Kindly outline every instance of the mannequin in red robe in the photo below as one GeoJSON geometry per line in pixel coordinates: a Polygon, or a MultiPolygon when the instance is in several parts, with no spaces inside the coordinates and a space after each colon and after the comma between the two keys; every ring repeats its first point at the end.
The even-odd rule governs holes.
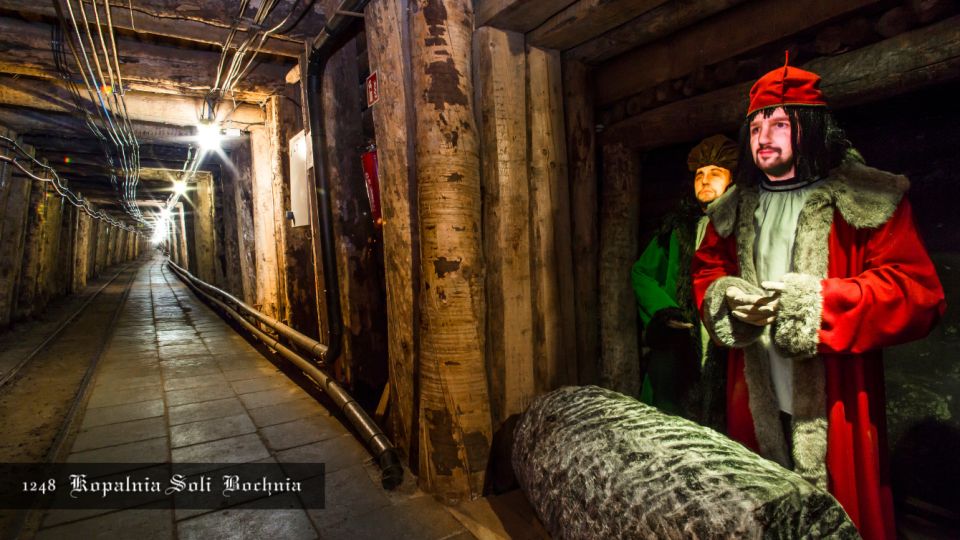
{"type": "Polygon", "coordinates": [[[888,466],[882,348],[925,337],[946,309],[942,287],[915,227],[909,202],[904,196],[910,184],[906,178],[867,167],[831,119],[816,74],[785,66],[762,77],[752,88],[750,108],[741,134],[742,154],[751,154],[754,167],[742,166],[736,186],[708,208],[711,222],[692,264],[694,292],[706,326],[715,341],[732,348],[728,371],[727,404],[727,434],[761,454],[794,470],[814,484],[830,489],[866,539],[896,538],[888,466]],[[792,241],[788,273],[772,281],[758,279],[758,233],[762,216],[761,192],[796,182],[806,191],[793,231],[777,231],[792,241]],[[774,384],[773,357],[789,357],[791,414],[782,413],[783,390],[774,384]]]}

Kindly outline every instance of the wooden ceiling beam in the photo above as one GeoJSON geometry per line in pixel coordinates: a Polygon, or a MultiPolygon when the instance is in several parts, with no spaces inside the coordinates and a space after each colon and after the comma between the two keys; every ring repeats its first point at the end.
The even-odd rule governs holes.
{"type": "Polygon", "coordinates": [[[663,4],[597,37],[564,52],[564,58],[577,60],[590,64],[598,64],[630,50],[665,37],[743,2],[746,0],[675,0],[663,4]]]}
{"type": "Polygon", "coordinates": [[[603,106],[661,83],[687,75],[699,67],[710,65],[783,39],[830,20],[878,3],[881,0],[798,0],[786,3],[779,0],[764,0],[748,3],[724,12],[702,24],[692,26],[670,38],[655,42],[634,50],[600,66],[595,73],[597,106],[603,106]],[[743,25],[750,25],[750,32],[742,30],[743,25]]]}
{"type": "MultiPolygon", "coordinates": [[[[129,39],[117,39],[120,68],[126,90],[161,91],[201,96],[211,89],[220,56],[218,52],[173,47],[140,42],[129,39]]],[[[61,78],[57,69],[51,44],[51,25],[38,22],[30,22],[8,17],[0,17],[0,48],[4,53],[0,58],[0,72],[52,79],[61,78]]],[[[285,75],[293,63],[259,62],[236,86],[236,97],[241,101],[257,102],[283,89],[285,75]]]]}
{"type": "Polygon", "coordinates": [[[527,43],[535,46],[560,50],[566,50],[585,42],[603,33],[664,4],[668,0],[579,0],[553,16],[527,34],[527,43]]]}
{"type": "MultiPolygon", "coordinates": [[[[837,109],[874,102],[929,86],[960,79],[960,16],[954,16],[939,23],[885,40],[841,55],[820,58],[801,66],[822,76],[822,88],[832,108],[837,109]]],[[[703,136],[735,130],[742,122],[748,103],[748,94],[753,82],[747,82],[647,111],[609,126],[602,136],[603,144],[622,143],[636,149],[647,149],[696,140],[703,136]]]]}
{"type": "Polygon", "coordinates": [[[534,29],[555,14],[574,3],[574,0],[477,0],[474,7],[475,21],[475,27],[488,26],[524,33],[534,29]]]}
{"type": "MultiPolygon", "coordinates": [[[[88,138],[94,140],[86,123],[81,119],[74,115],[21,108],[4,107],[0,107],[0,124],[7,127],[20,135],[32,135],[52,137],[67,137],[88,138]]],[[[140,142],[167,142],[171,144],[187,144],[195,135],[195,128],[190,128],[143,122],[131,122],[134,133],[140,142]]]]}
{"type": "MultiPolygon", "coordinates": [[[[74,113],[75,107],[72,94],[68,86],[62,81],[0,74],[0,105],[23,107],[33,109],[65,113],[74,113]]],[[[133,91],[125,93],[124,100],[128,117],[132,120],[183,126],[197,126],[203,99],[193,97],[133,91]]],[[[264,121],[263,111],[257,106],[240,102],[237,107],[225,105],[219,108],[218,114],[225,127],[247,128],[252,125],[262,125],[264,121]]],[[[83,86],[79,87],[82,105],[91,111],[94,107],[83,86]]]]}
{"type": "MultiPolygon", "coordinates": [[[[133,3],[118,2],[111,6],[111,16],[113,25],[116,29],[141,35],[169,38],[208,45],[222,46],[227,40],[235,14],[236,6],[229,2],[212,0],[142,1],[133,3]]],[[[317,34],[326,20],[315,4],[293,31],[285,35],[274,35],[267,39],[262,46],[262,52],[273,55],[295,58],[303,51],[303,36],[317,34]]],[[[2,9],[53,19],[58,18],[53,3],[33,0],[4,0],[2,9]]],[[[272,16],[267,19],[268,28],[279,22],[294,7],[298,15],[304,8],[300,0],[280,0],[272,16]]],[[[243,22],[232,42],[234,49],[248,37],[252,29],[249,23],[243,22]]],[[[254,8],[247,10],[252,20],[254,8]]],[[[90,5],[90,0],[83,0],[84,4],[90,5]]],[[[105,15],[101,7],[101,18],[105,15]]]]}

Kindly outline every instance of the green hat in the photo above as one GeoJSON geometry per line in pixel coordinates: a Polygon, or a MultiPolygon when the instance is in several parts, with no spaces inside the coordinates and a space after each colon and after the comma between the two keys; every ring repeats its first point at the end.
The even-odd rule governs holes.
{"type": "Polygon", "coordinates": [[[705,139],[692,149],[688,156],[688,166],[690,171],[694,172],[703,167],[713,165],[727,169],[732,172],[736,170],[738,164],[739,152],[737,144],[726,136],[718,134],[705,139]]]}

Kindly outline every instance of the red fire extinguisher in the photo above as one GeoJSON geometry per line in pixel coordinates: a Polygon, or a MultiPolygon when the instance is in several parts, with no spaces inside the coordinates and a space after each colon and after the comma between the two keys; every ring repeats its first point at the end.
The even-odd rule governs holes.
{"type": "Polygon", "coordinates": [[[378,165],[376,148],[376,144],[371,141],[369,145],[362,148],[361,158],[365,182],[373,220],[376,227],[382,227],[382,218],[380,202],[380,190],[378,174],[378,165]]]}

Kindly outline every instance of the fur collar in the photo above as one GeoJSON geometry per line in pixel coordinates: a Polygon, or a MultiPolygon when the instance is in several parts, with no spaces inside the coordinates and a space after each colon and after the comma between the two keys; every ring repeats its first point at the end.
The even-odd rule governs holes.
{"type": "MultiPolygon", "coordinates": [[[[909,187],[909,182],[906,177],[889,173],[865,165],[857,154],[851,154],[840,166],[832,170],[825,181],[816,187],[808,200],[807,205],[827,204],[836,207],[845,221],[857,229],[874,228],[881,226],[890,219],[909,187]]],[[[754,194],[760,189],[755,185],[740,187],[734,186],[709,206],[707,212],[718,234],[727,238],[735,229],[738,208],[747,193],[754,194]]]]}

